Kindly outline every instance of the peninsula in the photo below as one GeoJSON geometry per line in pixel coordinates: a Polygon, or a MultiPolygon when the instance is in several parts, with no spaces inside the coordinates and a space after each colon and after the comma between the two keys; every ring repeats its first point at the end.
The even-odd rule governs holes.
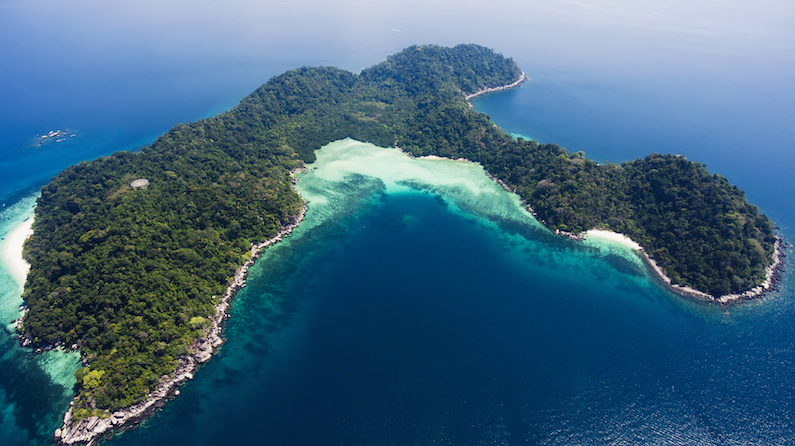
{"type": "Polygon", "coordinates": [[[514,61],[478,45],[461,45],[454,48],[415,45],[358,74],[330,67],[294,69],[270,80],[229,111],[212,118],[173,128],[139,153],[121,152],[68,168],[42,188],[31,238],[25,244],[25,256],[31,266],[23,293],[28,309],[20,335],[36,348],[57,345],[81,349],[84,365],[76,374],[78,391],[58,440],[64,443],[89,442],[108,429],[117,429],[144,416],[157,402],[174,394],[176,385],[221,342],[218,332],[228,300],[243,282],[247,263],[256,255],[258,244],[284,234],[299,221],[305,203],[291,187],[290,172],[315,159],[314,150],[327,143],[348,137],[386,147],[396,146],[415,156],[437,156],[478,162],[505,187],[517,193],[549,229],[569,235],[595,229],[624,234],[639,244],[671,283],[717,298],[765,286],[778,259],[773,223],[724,178],[681,156],[655,154],[628,163],[601,165],[558,146],[513,138],[469,106],[468,97],[519,85],[526,78],[514,61]],[[145,189],[130,186],[135,179],[148,179],[145,189]]]}

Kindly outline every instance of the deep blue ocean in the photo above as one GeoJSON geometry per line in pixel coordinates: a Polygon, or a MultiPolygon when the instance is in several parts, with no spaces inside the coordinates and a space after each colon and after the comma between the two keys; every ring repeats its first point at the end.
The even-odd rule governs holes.
{"type": "MultiPolygon", "coordinates": [[[[788,269],[779,290],[760,300],[723,308],[682,299],[665,291],[629,258],[554,238],[523,217],[470,204],[466,191],[421,183],[396,188],[373,176],[351,175],[335,183],[341,197],[331,210],[312,207],[302,230],[261,258],[235,302],[221,351],[180,390],[182,394],[143,426],[115,437],[109,445],[257,444],[270,445],[341,444],[756,445],[795,444],[795,283],[788,269]]],[[[726,177],[776,222],[785,240],[795,235],[795,83],[795,33],[789,8],[772,1],[757,9],[711,8],[708,2],[671,2],[662,10],[651,4],[618,11],[608,2],[540,2],[536,5],[505,1],[488,7],[431,1],[373,6],[352,2],[248,2],[108,5],[82,0],[70,3],[0,1],[0,238],[32,214],[37,189],[66,166],[145,145],[177,123],[194,121],[228,109],[270,77],[299,66],[333,65],[357,72],[414,43],[482,43],[514,58],[531,79],[520,88],[476,99],[474,106],[507,132],[560,145],[599,161],[622,162],[657,152],[681,154],[726,177]],[[57,129],[67,132],[63,141],[40,144],[41,136],[57,129]]],[[[0,334],[0,445],[47,445],[71,399],[70,375],[80,364],[73,354],[30,355],[11,338],[22,289],[2,264],[0,270],[0,313],[5,331],[0,334]]]]}

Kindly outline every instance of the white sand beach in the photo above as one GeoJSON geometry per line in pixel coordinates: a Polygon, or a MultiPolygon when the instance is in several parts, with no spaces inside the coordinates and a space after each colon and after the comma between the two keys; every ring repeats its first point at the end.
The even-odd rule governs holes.
{"type": "Polygon", "coordinates": [[[5,237],[2,254],[4,263],[13,277],[21,287],[23,286],[30,267],[30,266],[22,257],[22,251],[24,242],[32,233],[33,217],[30,217],[15,228],[5,237]]]}
{"type": "Polygon", "coordinates": [[[584,238],[593,240],[596,239],[600,241],[621,245],[633,250],[642,250],[641,246],[623,234],[604,230],[597,230],[589,230],[584,233],[584,238]]]}

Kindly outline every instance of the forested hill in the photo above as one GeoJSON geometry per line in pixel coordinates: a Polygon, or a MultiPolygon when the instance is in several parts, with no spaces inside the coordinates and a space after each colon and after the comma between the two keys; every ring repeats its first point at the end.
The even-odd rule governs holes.
{"type": "Polygon", "coordinates": [[[289,171],[314,159],[314,150],[331,141],[349,137],[386,146],[398,146],[415,155],[435,155],[475,160],[518,192],[550,228],[576,232],[593,228],[616,229],[641,243],[675,281],[718,295],[749,288],[764,280],[764,268],[771,260],[775,239],[770,221],[745,201],[742,192],[702,166],[680,157],[657,155],[622,165],[600,165],[552,144],[513,139],[467,105],[464,95],[514,82],[522,73],[513,61],[475,44],[454,47],[413,46],[356,75],[336,68],[300,68],[273,78],[226,113],[186,125],[177,125],[140,153],[120,153],[68,168],[44,187],[36,210],[35,233],[27,243],[25,255],[32,265],[24,293],[29,309],[22,331],[37,347],[61,343],[80,346],[89,367],[79,370],[75,417],[120,408],[141,400],[163,375],[173,371],[178,357],[188,353],[192,341],[202,334],[218,296],[222,294],[235,270],[248,258],[250,243],[269,239],[303,204],[290,185],[289,171]],[[150,180],[147,189],[133,189],[129,183],[140,177],[150,180]]]}

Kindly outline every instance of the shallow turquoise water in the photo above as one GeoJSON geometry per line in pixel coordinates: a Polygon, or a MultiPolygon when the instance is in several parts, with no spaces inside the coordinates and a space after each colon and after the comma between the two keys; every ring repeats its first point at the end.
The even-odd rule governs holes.
{"type": "MultiPolygon", "coordinates": [[[[246,444],[488,444],[782,444],[795,439],[785,406],[791,404],[792,303],[778,297],[724,311],[714,306],[685,301],[662,290],[635,261],[632,252],[613,247],[603,250],[549,236],[517,207],[494,205],[495,199],[472,200],[472,184],[436,189],[462,163],[438,161],[407,190],[377,167],[381,156],[367,157],[367,151],[384,150],[344,141],[331,147],[348,146],[328,158],[319,151],[320,170],[312,170],[299,181],[299,189],[312,198],[306,224],[256,264],[247,288],[236,299],[223,350],[185,387],[183,394],[143,428],[116,438],[118,444],[214,444],[224,441],[246,444]],[[361,173],[374,165],[372,177],[361,173]]],[[[385,153],[389,165],[401,165],[393,150],[385,153]]],[[[474,168],[466,179],[478,177],[474,168]]]]}
{"type": "MultiPolygon", "coordinates": [[[[0,321],[4,330],[0,334],[0,438],[3,444],[16,445],[41,443],[43,439],[49,438],[62,419],[62,413],[72,399],[73,372],[79,367],[79,355],[75,353],[53,352],[43,355],[32,356],[30,350],[21,348],[13,337],[14,323],[20,316],[18,308],[23,301],[21,297],[22,285],[4,268],[0,268],[0,321]]],[[[32,195],[24,198],[0,212],[0,234],[4,235],[0,243],[0,252],[4,252],[5,238],[8,232],[32,215],[36,196],[32,195]]]]}

